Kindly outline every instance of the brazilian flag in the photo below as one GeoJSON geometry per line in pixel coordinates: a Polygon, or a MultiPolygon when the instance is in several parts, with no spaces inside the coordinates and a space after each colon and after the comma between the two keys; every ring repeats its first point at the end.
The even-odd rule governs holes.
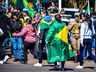
{"type": "Polygon", "coordinates": [[[68,29],[65,23],[61,22],[63,23],[60,23],[56,21],[55,20],[48,32],[46,38],[47,43],[48,41],[48,54],[47,59],[48,63],[50,63],[58,61],[65,61],[69,59],[74,56],[74,54],[72,50],[71,46],[68,42],[68,29]]]}
{"type": "Polygon", "coordinates": [[[48,28],[50,28],[50,27],[52,23],[52,18],[49,16],[44,16],[41,20],[39,26],[40,24],[40,30],[48,28]]]}
{"type": "Polygon", "coordinates": [[[24,8],[26,8],[28,13],[31,18],[34,16],[34,11],[32,2],[28,2],[27,0],[23,0],[24,8]]]}

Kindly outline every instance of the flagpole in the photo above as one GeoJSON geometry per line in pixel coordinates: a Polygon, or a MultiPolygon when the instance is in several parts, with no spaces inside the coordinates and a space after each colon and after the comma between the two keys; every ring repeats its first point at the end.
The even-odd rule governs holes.
{"type": "Polygon", "coordinates": [[[62,0],[59,0],[59,9],[61,12],[62,4],[62,0]]]}

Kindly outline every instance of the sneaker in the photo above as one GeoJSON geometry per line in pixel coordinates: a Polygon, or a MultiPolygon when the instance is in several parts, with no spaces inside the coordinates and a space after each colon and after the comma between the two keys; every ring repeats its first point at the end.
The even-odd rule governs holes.
{"type": "Polygon", "coordinates": [[[37,63],[35,64],[34,65],[34,66],[41,67],[42,67],[42,64],[41,63],[37,63]]]}
{"type": "Polygon", "coordinates": [[[1,61],[0,60],[0,64],[3,64],[5,62],[1,61]]]}
{"type": "Polygon", "coordinates": [[[78,65],[80,66],[76,66],[75,68],[82,69],[85,67],[78,65]]]}
{"type": "Polygon", "coordinates": [[[5,56],[3,61],[5,62],[3,63],[7,62],[8,58],[9,60],[9,56],[7,55],[5,56]]]}
{"type": "Polygon", "coordinates": [[[95,69],[96,71],[96,68],[94,68],[95,69]]]}

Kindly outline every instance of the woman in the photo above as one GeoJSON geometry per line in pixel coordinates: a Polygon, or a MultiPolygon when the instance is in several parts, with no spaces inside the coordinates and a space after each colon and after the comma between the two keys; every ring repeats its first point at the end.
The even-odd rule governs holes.
{"type": "Polygon", "coordinates": [[[24,36],[24,64],[28,63],[27,62],[27,54],[28,48],[32,53],[32,51],[34,48],[36,40],[35,37],[36,32],[35,32],[33,27],[31,23],[31,20],[29,19],[27,19],[27,25],[25,26],[24,27],[21,32],[18,33],[14,33],[13,36],[24,36]]]}
{"type": "Polygon", "coordinates": [[[91,22],[90,16],[87,15],[87,17],[84,13],[82,16],[83,23],[81,25],[80,38],[81,45],[80,50],[80,65],[75,68],[79,68],[83,69],[84,68],[83,65],[83,60],[86,56],[88,50],[90,57],[91,55],[91,59],[92,57],[95,63],[96,61],[96,60],[93,54],[92,53],[92,37],[95,33],[94,28],[92,25],[92,20],[91,22]],[[86,19],[87,19],[87,20],[86,21],[86,19]]]}

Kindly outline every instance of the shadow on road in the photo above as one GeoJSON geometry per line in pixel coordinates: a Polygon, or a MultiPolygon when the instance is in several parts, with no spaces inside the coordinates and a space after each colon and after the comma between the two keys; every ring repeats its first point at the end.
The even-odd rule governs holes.
{"type": "Polygon", "coordinates": [[[94,69],[96,67],[84,67],[84,69],[94,69]]]}
{"type": "MultiPolygon", "coordinates": [[[[69,72],[70,71],[74,71],[74,69],[66,68],[64,68],[64,71],[68,71],[69,72]]],[[[56,70],[52,69],[49,69],[49,71],[61,71],[61,69],[54,69],[56,70]]]]}

